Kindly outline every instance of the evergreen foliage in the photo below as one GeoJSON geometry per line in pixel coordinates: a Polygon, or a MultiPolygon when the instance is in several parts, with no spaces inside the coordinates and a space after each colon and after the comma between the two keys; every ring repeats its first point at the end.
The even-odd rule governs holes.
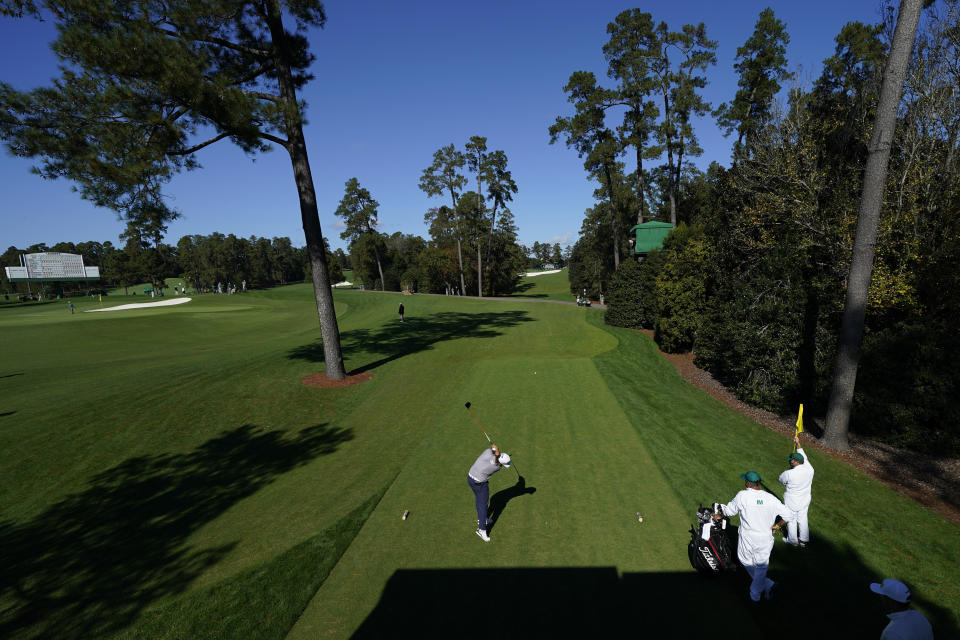
{"type": "Polygon", "coordinates": [[[169,208],[161,190],[178,172],[199,167],[195,153],[226,138],[251,155],[278,146],[290,155],[326,356],[326,376],[334,380],[346,377],[303,125],[305,108],[297,93],[312,77],[307,70],[315,57],[310,52],[306,31],[326,24],[323,4],[317,0],[247,2],[242,0],[164,1],[17,0],[0,4],[0,13],[53,20],[59,35],[51,47],[61,61],[61,76],[51,86],[24,93],[0,82],[0,136],[15,155],[40,159],[39,173],[45,177],[71,179],[83,197],[117,212],[128,224],[129,234],[157,242],[168,222],[180,214],[169,208]],[[292,31],[284,25],[284,15],[295,24],[292,31]]]}
{"type": "MultiPolygon", "coordinates": [[[[616,131],[624,145],[640,151],[632,163],[645,174],[640,182],[636,173],[601,184],[596,204],[588,209],[568,265],[572,291],[607,295],[609,324],[652,328],[662,351],[695,351],[696,361],[748,403],[782,413],[792,413],[803,402],[810,416],[822,416],[827,409],[871,133],[896,17],[891,8],[881,24],[848,23],[837,35],[835,52],[824,61],[823,72],[810,86],[794,85],[783,104],[774,98],[780,83],[787,78],[784,47],[790,38],[771,10],[762,11],[752,36],[738,51],[739,93],[716,112],[721,126],[737,136],[732,167],[710,166],[705,173],[677,163],[679,128],[670,128],[665,110],[658,108],[656,133],[669,162],[646,170],[650,143],[641,141],[640,99],[649,88],[643,74],[655,79],[667,61],[654,54],[656,45],[677,37],[637,10],[620,13],[608,29],[611,38],[604,50],[616,88],[608,90],[585,80],[576,84],[577,118],[616,102],[635,110],[616,131]],[[679,224],[662,248],[639,266],[625,261],[615,270],[613,209],[625,225],[627,211],[666,220],[675,208],[679,224]]],[[[954,99],[960,82],[960,0],[944,0],[924,12],[899,107],[877,230],[876,253],[865,305],[865,334],[850,423],[854,432],[923,451],[960,455],[955,426],[960,405],[957,374],[948,362],[957,351],[955,319],[960,313],[960,215],[960,104],[954,99]]],[[[687,46],[709,65],[710,48],[701,29],[683,29],[687,46]]],[[[695,87],[699,65],[688,66],[685,88],[695,87]]],[[[630,168],[618,155],[612,165],[620,177],[630,168]]]]}
{"type": "Polygon", "coordinates": [[[664,351],[671,352],[690,351],[699,332],[706,296],[706,279],[711,258],[701,230],[680,224],[665,240],[662,252],[663,263],[657,274],[654,291],[658,304],[658,312],[654,327],[655,339],[664,351]]]}
{"type": "Polygon", "coordinates": [[[655,288],[657,274],[664,261],[664,256],[659,250],[650,253],[642,263],[632,259],[623,262],[612,277],[605,300],[607,307],[605,314],[605,321],[608,325],[639,329],[652,329],[657,319],[657,300],[655,288]]]}

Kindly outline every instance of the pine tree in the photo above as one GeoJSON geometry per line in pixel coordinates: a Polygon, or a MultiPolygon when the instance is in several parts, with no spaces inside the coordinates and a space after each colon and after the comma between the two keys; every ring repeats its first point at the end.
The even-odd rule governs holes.
{"type": "Polygon", "coordinates": [[[313,60],[306,35],[309,28],[325,25],[324,5],[317,0],[279,1],[103,0],[46,0],[2,3],[0,12],[53,20],[59,33],[52,49],[65,64],[53,86],[21,94],[8,85],[0,85],[0,136],[17,156],[41,158],[40,174],[49,178],[65,177],[76,183],[82,196],[129,219],[149,213],[163,221],[175,216],[163,197],[162,188],[178,171],[198,168],[197,151],[227,138],[248,153],[263,152],[275,144],[289,153],[294,175],[322,333],[327,377],[340,380],[345,374],[312,176],[303,132],[304,106],[296,94],[311,78],[307,70],[313,60]],[[295,25],[293,32],[284,27],[284,9],[295,25]]]}

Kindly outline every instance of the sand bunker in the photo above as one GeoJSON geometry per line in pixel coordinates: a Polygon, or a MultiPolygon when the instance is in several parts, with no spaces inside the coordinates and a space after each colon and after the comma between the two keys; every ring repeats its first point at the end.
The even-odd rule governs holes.
{"type": "Polygon", "coordinates": [[[558,273],[563,270],[558,269],[556,270],[552,270],[536,272],[529,272],[522,275],[529,277],[558,273]]]}
{"type": "Polygon", "coordinates": [[[110,311],[134,309],[176,305],[191,301],[191,298],[187,297],[182,297],[180,298],[176,298],[147,303],[134,303],[99,309],[94,309],[86,310],[83,312],[95,312],[110,311]]]}

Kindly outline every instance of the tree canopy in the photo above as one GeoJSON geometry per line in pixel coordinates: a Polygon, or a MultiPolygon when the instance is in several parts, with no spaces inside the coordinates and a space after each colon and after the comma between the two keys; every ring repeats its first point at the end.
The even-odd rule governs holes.
{"type": "Polygon", "coordinates": [[[251,155],[276,145],[286,150],[291,158],[322,331],[328,378],[342,378],[345,374],[309,160],[302,130],[306,105],[298,100],[297,91],[311,79],[308,33],[327,21],[322,3],[316,0],[285,1],[196,0],[107,0],[99,3],[82,0],[4,0],[0,6],[4,14],[49,19],[55,23],[59,35],[51,47],[61,61],[61,75],[51,86],[24,93],[0,84],[0,103],[6,116],[0,121],[0,135],[15,155],[41,159],[36,171],[46,177],[71,179],[84,197],[139,225],[148,219],[161,226],[178,215],[169,206],[161,190],[177,172],[198,168],[197,151],[226,138],[251,155]],[[295,27],[289,31],[284,24],[284,11],[295,27]]]}

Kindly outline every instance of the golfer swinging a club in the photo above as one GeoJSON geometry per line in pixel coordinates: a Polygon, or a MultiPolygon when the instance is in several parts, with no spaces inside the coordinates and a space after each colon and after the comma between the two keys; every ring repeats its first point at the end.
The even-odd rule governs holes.
{"type": "Polygon", "coordinates": [[[486,531],[492,522],[487,518],[489,498],[489,479],[491,475],[504,467],[510,468],[510,454],[500,452],[499,447],[493,443],[490,448],[481,453],[473,464],[468,473],[468,484],[474,493],[478,520],[477,535],[485,542],[491,541],[486,531]]]}

